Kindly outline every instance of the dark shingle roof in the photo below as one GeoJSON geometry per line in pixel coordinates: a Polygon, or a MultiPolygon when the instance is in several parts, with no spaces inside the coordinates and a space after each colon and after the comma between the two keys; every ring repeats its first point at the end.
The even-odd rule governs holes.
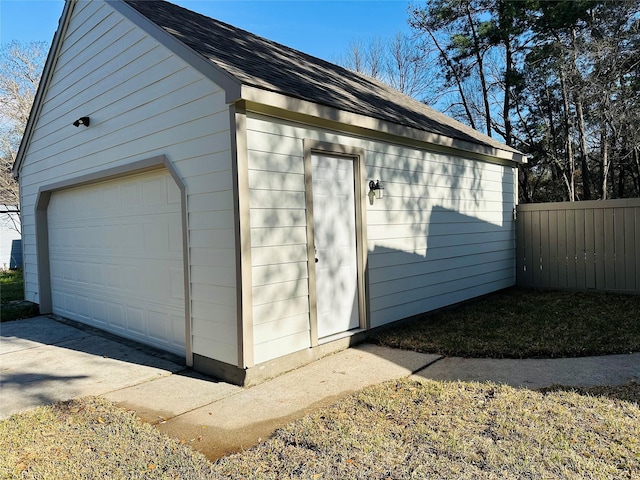
{"type": "Polygon", "coordinates": [[[476,131],[376,80],[216,20],[164,1],[146,0],[124,0],[133,8],[199,54],[230,74],[244,84],[303,100],[453,138],[516,153],[515,150],[476,131]]]}

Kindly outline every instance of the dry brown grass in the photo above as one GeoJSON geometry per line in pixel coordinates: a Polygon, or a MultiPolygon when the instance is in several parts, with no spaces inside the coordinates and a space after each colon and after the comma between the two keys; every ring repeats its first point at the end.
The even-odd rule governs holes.
{"type": "Polygon", "coordinates": [[[137,419],[133,413],[117,407],[103,399],[94,397],[59,403],[53,406],[41,407],[13,416],[0,422],[0,479],[22,478],[50,480],[73,479],[194,479],[207,478],[211,473],[211,466],[206,459],[178,442],[163,436],[153,427],[137,419]]]}
{"type": "Polygon", "coordinates": [[[640,478],[640,411],[637,404],[561,391],[546,394],[490,384],[448,383],[429,381],[416,382],[404,380],[368,389],[348,397],[334,406],[312,414],[275,433],[267,442],[245,453],[222,459],[216,467],[217,472],[226,474],[228,478],[342,478],[363,479],[454,478],[458,479],[585,478],[605,479],[620,478],[640,478]]]}
{"type": "MultiPolygon", "coordinates": [[[[399,479],[422,478],[489,479],[551,478],[640,479],[640,385],[635,382],[619,387],[566,388],[556,385],[538,392],[488,384],[401,380],[366,389],[305,417],[280,430],[262,444],[212,464],[185,443],[162,436],[157,430],[102,399],[88,398],[37,409],[0,421],[0,479],[94,479],[178,478],[186,480],[207,478],[304,479],[399,479]]],[[[589,295],[551,292],[522,295],[517,291],[509,291],[443,314],[440,320],[421,322],[384,333],[406,348],[430,352],[434,341],[467,356],[484,352],[489,356],[527,356],[546,348],[547,356],[638,350],[640,343],[640,297],[589,295]]]]}
{"type": "Polygon", "coordinates": [[[58,479],[69,478],[107,478],[254,479],[399,479],[422,478],[488,479],[555,478],[627,479],[640,478],[640,411],[637,384],[623,387],[624,395],[635,395],[635,401],[618,401],[613,387],[595,397],[595,392],[554,391],[539,392],[489,384],[405,380],[387,383],[360,391],[327,408],[314,412],[278,431],[267,441],[245,452],[224,458],[212,465],[186,444],[164,437],[131,413],[113,406],[104,400],[91,398],[40,408],[14,416],[0,423],[0,478],[58,479]]]}

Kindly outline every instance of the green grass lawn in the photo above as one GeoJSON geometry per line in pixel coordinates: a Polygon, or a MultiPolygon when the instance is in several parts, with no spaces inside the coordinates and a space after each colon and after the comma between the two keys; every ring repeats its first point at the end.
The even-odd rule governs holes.
{"type": "Polygon", "coordinates": [[[392,347],[451,356],[505,358],[548,358],[581,356],[636,352],[640,351],[640,295],[634,295],[588,292],[526,290],[511,288],[462,305],[435,313],[418,316],[401,325],[375,333],[370,340],[375,343],[392,347]]]}
{"type": "Polygon", "coordinates": [[[27,302],[22,302],[24,299],[23,275],[21,270],[14,271],[0,271],[0,321],[8,321],[32,317],[39,314],[37,305],[27,302]]]}
{"type": "Polygon", "coordinates": [[[3,304],[7,303],[11,301],[22,300],[24,299],[23,284],[23,275],[21,270],[8,270],[0,272],[0,302],[3,304]]]}

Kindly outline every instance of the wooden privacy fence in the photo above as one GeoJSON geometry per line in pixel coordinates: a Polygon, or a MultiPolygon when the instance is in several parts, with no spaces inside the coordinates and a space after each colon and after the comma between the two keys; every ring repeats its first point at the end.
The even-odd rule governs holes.
{"type": "Polygon", "coordinates": [[[519,286],[547,288],[614,291],[640,293],[640,199],[620,199],[620,200],[530,204],[525,204],[517,206],[517,251],[517,281],[519,286]]]}

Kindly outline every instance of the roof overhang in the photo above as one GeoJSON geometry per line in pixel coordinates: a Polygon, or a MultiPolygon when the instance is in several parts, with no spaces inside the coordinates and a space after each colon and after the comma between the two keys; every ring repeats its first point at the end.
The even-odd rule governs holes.
{"type": "Polygon", "coordinates": [[[442,151],[461,151],[487,161],[521,164],[528,162],[525,155],[510,148],[505,145],[505,149],[495,148],[488,145],[466,141],[350,112],[304,100],[261,88],[244,84],[225,70],[219,67],[153,22],[122,0],[106,0],[111,6],[224,90],[226,102],[230,104],[243,103],[246,109],[282,118],[301,121],[305,123],[353,133],[366,134],[369,139],[373,137],[408,145],[442,151]]]}
{"type": "Polygon", "coordinates": [[[522,164],[527,162],[526,155],[508,148],[502,149],[449,137],[418,129],[326,106],[255,87],[244,85],[241,91],[241,97],[235,101],[244,104],[245,110],[316,126],[359,135],[394,143],[437,151],[450,153],[454,151],[463,152],[475,158],[496,163],[522,164]]]}

